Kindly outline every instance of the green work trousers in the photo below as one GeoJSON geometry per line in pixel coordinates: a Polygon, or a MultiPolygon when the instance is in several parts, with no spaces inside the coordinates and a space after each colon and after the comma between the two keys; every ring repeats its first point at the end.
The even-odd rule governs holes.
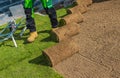
{"type": "MultiPolygon", "coordinates": [[[[36,31],[35,23],[34,18],[34,12],[33,5],[35,0],[24,0],[24,4],[25,12],[26,16],[27,28],[31,30],[29,31],[32,32],[36,31]]],[[[43,7],[48,15],[50,19],[52,28],[56,28],[58,24],[56,12],[52,4],[52,0],[41,0],[41,2],[43,6],[43,7]]]]}

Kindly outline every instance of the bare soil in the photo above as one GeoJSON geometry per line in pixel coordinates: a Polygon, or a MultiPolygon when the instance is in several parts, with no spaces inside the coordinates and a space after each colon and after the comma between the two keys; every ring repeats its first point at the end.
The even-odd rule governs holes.
{"type": "Polygon", "coordinates": [[[57,71],[61,74],[66,78],[120,78],[120,0],[109,0],[111,1],[106,1],[98,3],[95,3],[90,6],[87,13],[84,14],[85,18],[85,21],[81,23],[80,24],[80,34],[76,35],[78,36],[73,36],[76,38],[76,42],[78,43],[80,51],[78,51],[80,52],[73,55],[73,56],[65,60],[54,67],[56,71],[57,71]]]}

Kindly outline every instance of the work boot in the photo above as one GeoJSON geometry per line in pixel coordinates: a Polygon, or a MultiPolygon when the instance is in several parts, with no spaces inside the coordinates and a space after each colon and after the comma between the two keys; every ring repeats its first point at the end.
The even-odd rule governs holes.
{"type": "Polygon", "coordinates": [[[30,32],[30,35],[27,39],[28,42],[33,42],[35,39],[36,37],[37,39],[38,35],[36,31],[32,32],[30,32]]]}

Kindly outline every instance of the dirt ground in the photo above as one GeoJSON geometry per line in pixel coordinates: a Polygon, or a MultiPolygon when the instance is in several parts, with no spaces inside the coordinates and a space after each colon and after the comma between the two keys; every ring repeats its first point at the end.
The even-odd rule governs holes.
{"type": "Polygon", "coordinates": [[[73,56],[68,59],[67,59],[55,66],[55,70],[59,72],[61,74],[66,78],[120,78],[120,0],[111,0],[109,1],[108,1],[97,3],[92,4],[89,8],[88,12],[84,14],[85,18],[85,21],[82,23],[80,23],[80,34],[76,36],[75,37],[80,49],[79,53],[74,54],[73,56]]]}

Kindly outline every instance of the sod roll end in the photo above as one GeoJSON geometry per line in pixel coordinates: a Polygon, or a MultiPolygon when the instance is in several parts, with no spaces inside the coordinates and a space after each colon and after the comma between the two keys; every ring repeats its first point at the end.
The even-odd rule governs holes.
{"type": "Polygon", "coordinates": [[[74,40],[70,39],[63,41],[54,46],[47,49],[43,51],[43,55],[47,57],[49,59],[51,67],[52,66],[53,67],[64,60],[68,58],[74,54],[79,51],[79,49],[77,43],[74,42],[74,40]]]}
{"type": "Polygon", "coordinates": [[[63,40],[67,39],[73,36],[78,34],[80,31],[80,25],[76,23],[72,22],[74,23],[70,23],[64,26],[58,28],[54,30],[51,31],[54,33],[55,33],[57,38],[55,39],[58,39],[59,42],[63,40]]]}
{"type": "Polygon", "coordinates": [[[78,12],[79,12],[83,14],[84,13],[88,11],[86,10],[88,10],[86,5],[78,5],[72,8],[68,9],[67,8],[67,12],[68,14],[72,14],[78,12]]]}
{"type": "Polygon", "coordinates": [[[68,24],[73,22],[80,23],[84,21],[84,16],[79,12],[71,14],[70,14],[64,17],[60,20],[60,24],[61,22],[64,26],[64,24],[68,24]]]}

